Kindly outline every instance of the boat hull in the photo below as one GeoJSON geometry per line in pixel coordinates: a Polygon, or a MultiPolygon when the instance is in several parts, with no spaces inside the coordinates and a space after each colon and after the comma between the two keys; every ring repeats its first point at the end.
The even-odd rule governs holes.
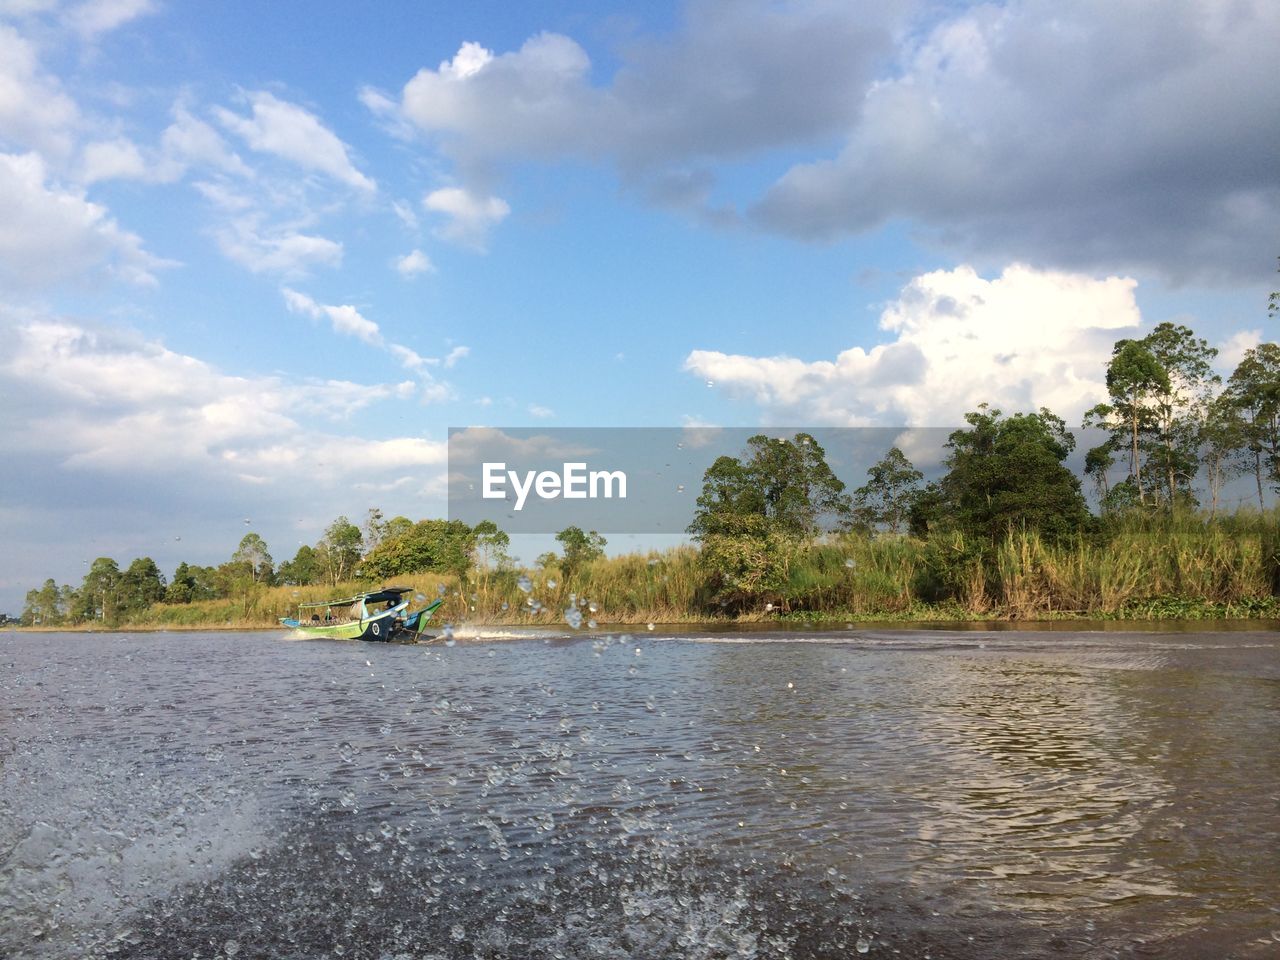
{"type": "Polygon", "coordinates": [[[362,619],[333,623],[300,621],[290,618],[282,619],[281,623],[308,637],[319,639],[359,640],[369,642],[388,642],[411,643],[432,638],[422,633],[431,616],[443,601],[438,599],[426,608],[404,615],[403,605],[362,619]]]}

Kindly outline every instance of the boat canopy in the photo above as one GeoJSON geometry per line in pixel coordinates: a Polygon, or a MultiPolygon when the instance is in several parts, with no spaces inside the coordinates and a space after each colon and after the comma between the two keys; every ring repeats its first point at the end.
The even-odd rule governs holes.
{"type": "Polygon", "coordinates": [[[404,594],[411,593],[413,588],[388,587],[377,591],[338,599],[300,604],[299,609],[334,607],[353,604],[363,600],[366,604],[390,601],[399,601],[404,594]]]}

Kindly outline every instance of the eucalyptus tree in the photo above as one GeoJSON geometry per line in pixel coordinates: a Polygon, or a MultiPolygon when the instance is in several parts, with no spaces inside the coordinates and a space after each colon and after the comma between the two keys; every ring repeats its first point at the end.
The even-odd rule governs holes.
{"type": "Polygon", "coordinates": [[[1192,484],[1198,472],[1201,436],[1208,414],[1209,406],[1222,379],[1211,366],[1219,351],[1186,326],[1165,322],[1160,324],[1142,341],[1164,372],[1168,384],[1157,387],[1152,398],[1155,432],[1148,459],[1156,481],[1162,485],[1165,499],[1171,507],[1180,495],[1189,497],[1192,484]]]}
{"type": "Polygon", "coordinates": [[[913,499],[918,495],[924,477],[898,447],[894,446],[880,460],[867,470],[868,482],[855,490],[853,495],[854,515],[869,525],[883,525],[894,535],[906,524],[913,499]]]}
{"type": "Polygon", "coordinates": [[[1274,484],[1280,479],[1280,343],[1263,343],[1247,351],[1228,381],[1225,394],[1239,411],[1243,421],[1243,434],[1255,479],[1260,509],[1265,508],[1264,479],[1274,484]]]}

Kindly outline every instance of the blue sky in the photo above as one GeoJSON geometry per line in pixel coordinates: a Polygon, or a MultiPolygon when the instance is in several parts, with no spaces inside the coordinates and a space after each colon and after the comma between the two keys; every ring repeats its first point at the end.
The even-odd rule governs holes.
{"type": "Polygon", "coordinates": [[[367,10],[319,3],[168,4],[162,0],[0,0],[0,402],[0,440],[8,454],[0,486],[0,610],[17,613],[23,592],[50,577],[76,584],[94,556],[218,563],[254,528],[283,561],[339,514],[441,515],[448,426],[948,425],[984,399],[1012,410],[1047,405],[1071,421],[1103,396],[1102,370],[1113,341],[1177,319],[1219,345],[1225,373],[1248,346],[1273,337],[1265,309],[1280,245],[1280,79],[1272,67],[1280,10],[1273,2],[995,3],[381,3],[367,10]]]}

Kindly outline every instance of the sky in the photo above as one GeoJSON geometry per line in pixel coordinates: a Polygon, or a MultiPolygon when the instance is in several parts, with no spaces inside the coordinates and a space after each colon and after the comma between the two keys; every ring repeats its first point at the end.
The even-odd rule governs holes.
{"type": "Polygon", "coordinates": [[[342,514],[359,522],[371,507],[416,518],[444,515],[447,429],[471,426],[950,426],[984,400],[1010,412],[1047,406],[1071,422],[1105,396],[1104,369],[1112,344],[1169,320],[1187,324],[1218,347],[1224,374],[1251,345],[1276,337],[1265,307],[1280,253],[1280,5],[1270,0],[1023,0],[978,4],[934,0],[530,3],[178,3],[167,0],[0,0],[0,611],[18,614],[24,593],[48,577],[77,585],[94,557],[219,564],[252,529],[282,562],[342,514]]]}

